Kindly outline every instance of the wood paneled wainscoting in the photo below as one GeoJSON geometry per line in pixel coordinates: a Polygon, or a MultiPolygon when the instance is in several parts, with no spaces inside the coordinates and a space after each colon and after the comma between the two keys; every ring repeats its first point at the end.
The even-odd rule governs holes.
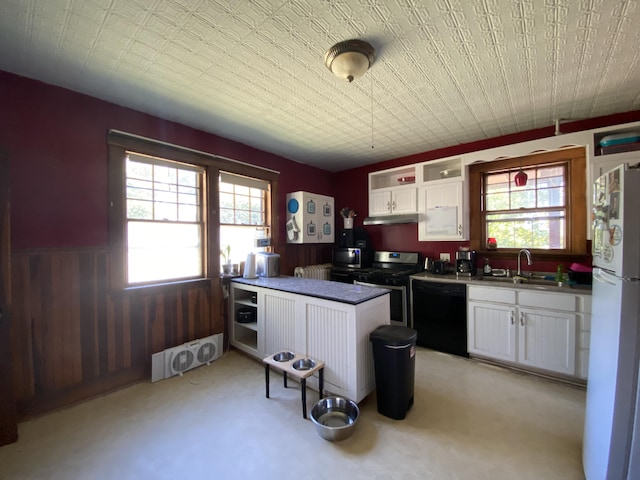
{"type": "Polygon", "coordinates": [[[151,355],[166,348],[224,331],[222,290],[219,277],[209,280],[114,292],[108,290],[107,249],[72,249],[63,251],[37,251],[13,252],[11,259],[12,305],[13,324],[12,342],[15,394],[19,416],[21,420],[113,390],[140,380],[150,379],[151,355]]]}

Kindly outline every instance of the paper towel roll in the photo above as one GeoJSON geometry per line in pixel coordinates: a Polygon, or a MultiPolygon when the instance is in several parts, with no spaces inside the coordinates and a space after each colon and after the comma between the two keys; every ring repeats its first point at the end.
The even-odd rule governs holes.
{"type": "Polygon", "coordinates": [[[243,276],[245,278],[257,278],[256,269],[256,257],[254,253],[248,253],[244,269],[243,276]]]}

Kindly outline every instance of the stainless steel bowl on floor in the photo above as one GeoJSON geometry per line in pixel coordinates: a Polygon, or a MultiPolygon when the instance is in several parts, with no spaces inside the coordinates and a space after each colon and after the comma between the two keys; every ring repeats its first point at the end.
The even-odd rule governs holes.
{"type": "Polygon", "coordinates": [[[352,400],[342,397],[330,396],[319,400],[314,406],[311,411],[310,417],[315,426],[317,433],[326,440],[331,441],[338,441],[346,439],[352,435],[357,423],[360,414],[358,405],[352,400]]]}

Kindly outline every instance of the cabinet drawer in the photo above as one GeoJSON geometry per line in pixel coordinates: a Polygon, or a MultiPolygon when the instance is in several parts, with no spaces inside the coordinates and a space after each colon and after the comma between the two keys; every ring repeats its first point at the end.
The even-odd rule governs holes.
{"type": "Polygon", "coordinates": [[[524,306],[554,310],[559,310],[571,312],[576,312],[576,296],[572,294],[561,294],[536,292],[523,290],[518,292],[518,304],[524,306]]]}
{"type": "Polygon", "coordinates": [[[515,304],[516,296],[515,290],[511,289],[476,286],[468,286],[468,298],[471,300],[485,301],[505,303],[512,305],[515,304]]]}

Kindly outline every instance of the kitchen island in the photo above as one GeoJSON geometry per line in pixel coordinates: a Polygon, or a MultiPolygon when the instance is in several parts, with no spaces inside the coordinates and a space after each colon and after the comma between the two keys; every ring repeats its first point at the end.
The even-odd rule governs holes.
{"type": "MultiPolygon", "coordinates": [[[[353,285],[336,282],[283,276],[270,278],[260,277],[255,279],[237,278],[231,281],[231,345],[262,361],[265,356],[283,351],[290,351],[325,362],[324,385],[327,392],[344,396],[358,402],[368,395],[375,387],[372,347],[369,341],[369,334],[379,326],[390,324],[390,293],[389,289],[353,285]]],[[[308,385],[317,389],[317,377],[310,377],[308,385]]]]}

